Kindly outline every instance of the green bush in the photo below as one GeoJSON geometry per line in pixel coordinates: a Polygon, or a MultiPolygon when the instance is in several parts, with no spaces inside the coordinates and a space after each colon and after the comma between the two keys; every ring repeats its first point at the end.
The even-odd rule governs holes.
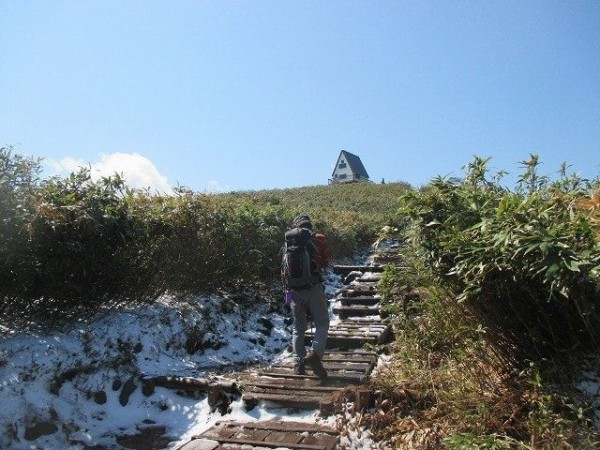
{"type": "Polygon", "coordinates": [[[598,209],[589,208],[589,200],[595,185],[576,176],[569,176],[563,171],[558,182],[537,175],[538,157],[532,156],[530,160],[522,162],[525,169],[514,192],[500,186],[498,180],[487,180],[487,160],[476,158],[469,166],[464,180],[437,179],[420,192],[410,191],[404,198],[400,213],[410,216],[413,221],[412,237],[419,243],[424,255],[441,280],[452,288],[460,300],[475,312],[506,352],[521,358],[538,358],[598,342],[599,316],[597,308],[600,262],[597,222],[593,221],[598,209]]]}
{"type": "Polygon", "coordinates": [[[29,287],[29,297],[33,299],[41,298],[62,299],[68,302],[78,302],[83,299],[90,301],[119,292],[121,279],[129,271],[128,263],[122,252],[131,238],[131,229],[126,206],[122,201],[125,188],[122,179],[118,176],[103,178],[95,182],[91,180],[89,169],[82,169],[64,179],[55,178],[42,182],[34,198],[35,212],[28,226],[29,247],[36,266],[35,274],[29,287]]]}
{"type": "Polygon", "coordinates": [[[279,278],[279,252],[284,232],[298,213],[310,213],[317,229],[327,234],[334,259],[350,256],[362,246],[370,244],[382,226],[393,223],[399,195],[409,188],[401,183],[384,185],[362,184],[338,185],[212,195],[195,193],[183,188],[173,196],[154,196],[145,191],[127,189],[119,174],[93,181],[89,169],[83,168],[68,176],[39,180],[40,166],[38,161],[13,153],[10,147],[0,150],[0,244],[0,281],[3,287],[0,308],[7,318],[9,313],[24,315],[52,311],[58,312],[67,307],[96,307],[118,301],[152,301],[162,293],[184,294],[204,292],[220,287],[272,281],[279,278]]]}
{"type": "Polygon", "coordinates": [[[1,288],[0,297],[10,297],[18,294],[28,289],[35,267],[28,243],[28,228],[34,212],[32,199],[38,187],[39,175],[41,168],[38,160],[13,153],[12,147],[2,147],[0,151],[0,283],[1,288]]]}

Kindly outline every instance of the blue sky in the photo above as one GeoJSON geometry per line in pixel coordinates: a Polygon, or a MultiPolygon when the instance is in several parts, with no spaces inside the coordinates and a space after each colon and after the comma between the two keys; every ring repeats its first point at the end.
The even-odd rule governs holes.
{"type": "Polygon", "coordinates": [[[462,176],[462,168],[475,155],[491,158],[491,169],[520,173],[519,162],[532,153],[541,155],[543,173],[554,174],[564,160],[584,177],[596,177],[600,171],[600,3],[596,1],[287,1],[198,0],[194,1],[0,1],[0,146],[12,145],[18,153],[44,158],[48,174],[88,163],[96,170],[129,171],[131,179],[160,189],[180,184],[198,191],[252,190],[326,184],[341,149],[359,154],[373,181],[406,181],[418,187],[438,175],[462,176]]]}

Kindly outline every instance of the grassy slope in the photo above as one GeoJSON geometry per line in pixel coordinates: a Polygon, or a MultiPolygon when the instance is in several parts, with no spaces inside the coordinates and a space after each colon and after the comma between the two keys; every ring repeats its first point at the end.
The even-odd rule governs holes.
{"type": "Polygon", "coordinates": [[[227,193],[221,195],[222,200],[239,202],[248,201],[255,205],[275,207],[283,216],[287,225],[297,214],[306,213],[310,215],[317,229],[327,234],[334,257],[348,257],[361,246],[371,244],[377,237],[384,225],[397,225],[399,198],[411,187],[405,183],[372,184],[362,183],[323,185],[296,188],[227,193]]]}

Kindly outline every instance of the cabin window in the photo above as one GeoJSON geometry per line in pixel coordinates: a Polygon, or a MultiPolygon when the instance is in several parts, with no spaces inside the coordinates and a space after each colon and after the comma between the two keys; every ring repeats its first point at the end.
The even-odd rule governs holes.
{"type": "Polygon", "coordinates": [[[338,168],[343,169],[341,168],[346,168],[346,164],[345,162],[341,162],[338,166],[338,168]]]}
{"type": "Polygon", "coordinates": [[[341,174],[337,177],[341,179],[346,179],[347,175],[345,174],[341,174]]]}

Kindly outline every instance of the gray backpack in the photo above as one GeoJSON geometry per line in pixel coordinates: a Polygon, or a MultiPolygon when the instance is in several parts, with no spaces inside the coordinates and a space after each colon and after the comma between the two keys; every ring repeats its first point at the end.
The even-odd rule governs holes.
{"type": "Polygon", "coordinates": [[[315,247],[312,241],[312,232],[304,228],[295,228],[285,232],[285,242],[283,247],[282,264],[282,279],[284,286],[290,289],[304,289],[313,286],[321,281],[319,268],[314,259],[315,247]]]}

